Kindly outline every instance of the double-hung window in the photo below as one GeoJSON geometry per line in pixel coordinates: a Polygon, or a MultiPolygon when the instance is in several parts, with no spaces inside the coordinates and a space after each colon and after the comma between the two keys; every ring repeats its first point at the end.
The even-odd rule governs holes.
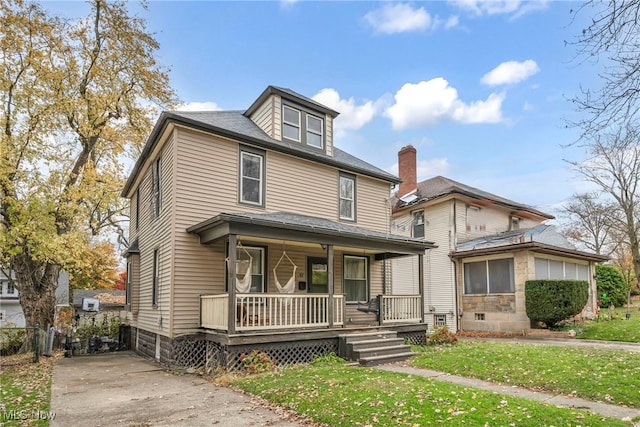
{"type": "Polygon", "coordinates": [[[15,287],[13,283],[11,282],[7,282],[7,294],[10,295],[14,295],[15,293],[15,287]]]}
{"type": "Polygon", "coordinates": [[[464,276],[465,294],[515,293],[514,276],[514,267],[513,258],[499,259],[464,263],[464,276]]]}
{"type": "Polygon", "coordinates": [[[412,237],[417,238],[423,238],[425,235],[425,233],[424,210],[411,211],[412,221],[412,237]]]}
{"type": "Polygon", "coordinates": [[[301,113],[300,111],[285,105],[283,107],[283,136],[288,139],[300,142],[301,138],[301,113]]]}
{"type": "Polygon", "coordinates": [[[152,197],[154,208],[153,213],[154,211],[155,218],[159,216],[161,209],[161,158],[158,158],[155,163],[153,169],[152,197]]]}
{"type": "Polygon", "coordinates": [[[324,145],[324,119],[303,108],[296,108],[290,105],[283,105],[282,110],[282,135],[284,139],[302,143],[314,148],[323,149],[324,145]]]}
{"type": "Polygon", "coordinates": [[[356,183],[355,176],[342,173],[340,173],[339,178],[339,218],[345,220],[356,221],[356,183]]]}
{"type": "Polygon", "coordinates": [[[315,116],[307,114],[306,117],[306,141],[308,145],[318,148],[323,148],[323,120],[315,116]]]}
{"type": "Polygon", "coordinates": [[[265,170],[264,164],[265,162],[265,155],[264,151],[241,146],[240,150],[239,181],[239,201],[242,203],[260,206],[264,206],[265,170]]]}
{"type": "Polygon", "coordinates": [[[369,290],[368,279],[368,258],[364,256],[357,256],[345,255],[343,261],[343,277],[344,291],[346,295],[346,302],[366,302],[368,299],[369,290]]]}

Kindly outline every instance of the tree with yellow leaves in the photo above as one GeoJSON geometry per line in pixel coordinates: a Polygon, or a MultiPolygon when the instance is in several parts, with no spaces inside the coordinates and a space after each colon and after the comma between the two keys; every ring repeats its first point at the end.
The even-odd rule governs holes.
{"type": "Polygon", "coordinates": [[[61,269],[83,269],[92,258],[88,255],[109,230],[120,228],[125,207],[119,193],[125,180],[123,160],[138,153],[151,126],[155,106],[165,107],[174,101],[174,93],[169,84],[168,71],[155,62],[154,54],[160,46],[146,28],[144,20],[129,15],[124,1],[91,0],[91,11],[86,18],[71,22],[47,14],[39,5],[18,0],[8,0],[0,3],[0,183],[0,265],[16,271],[16,284],[27,325],[53,325],[57,281],[61,269]]]}

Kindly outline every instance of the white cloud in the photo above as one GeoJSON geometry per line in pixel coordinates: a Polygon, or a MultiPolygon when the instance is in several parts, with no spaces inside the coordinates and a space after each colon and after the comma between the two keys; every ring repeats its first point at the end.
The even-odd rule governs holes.
{"type": "Polygon", "coordinates": [[[280,7],[284,9],[287,9],[293,7],[293,5],[297,3],[299,1],[297,0],[280,0],[280,7]]]}
{"type": "Polygon", "coordinates": [[[195,101],[193,102],[189,102],[181,104],[175,110],[182,111],[218,111],[222,109],[214,102],[199,102],[195,101]]]}
{"type": "Polygon", "coordinates": [[[532,76],[540,71],[540,70],[537,64],[534,60],[529,59],[522,62],[512,61],[503,62],[481,78],[481,83],[490,86],[494,86],[512,84],[518,83],[532,76]]]}
{"type": "Polygon", "coordinates": [[[312,99],[335,110],[341,114],[334,121],[337,132],[348,130],[357,130],[373,119],[377,109],[373,101],[367,101],[362,104],[357,105],[353,97],[346,99],[342,99],[337,91],[331,88],[324,88],[311,98],[312,99]]]}
{"type": "Polygon", "coordinates": [[[422,7],[415,9],[409,4],[405,3],[397,3],[393,4],[384,4],[381,8],[368,12],[364,18],[377,32],[390,34],[412,31],[423,31],[429,29],[433,22],[431,15],[422,7]]]}
{"type": "Polygon", "coordinates": [[[449,17],[444,24],[444,28],[446,29],[450,29],[455,27],[458,26],[459,22],[459,19],[457,15],[453,15],[449,17]]]}
{"type": "Polygon", "coordinates": [[[440,77],[427,81],[422,81],[416,84],[406,83],[394,96],[395,104],[385,110],[385,115],[392,120],[392,127],[397,130],[409,128],[427,127],[434,126],[444,121],[452,121],[465,124],[478,123],[499,123],[502,119],[501,107],[505,95],[492,93],[485,101],[480,100],[467,104],[460,100],[456,89],[450,86],[446,80],[440,77]]]}
{"type": "Polygon", "coordinates": [[[511,18],[514,19],[531,12],[547,8],[548,0],[450,0],[451,3],[464,10],[478,16],[504,14],[511,15],[511,18]]]}

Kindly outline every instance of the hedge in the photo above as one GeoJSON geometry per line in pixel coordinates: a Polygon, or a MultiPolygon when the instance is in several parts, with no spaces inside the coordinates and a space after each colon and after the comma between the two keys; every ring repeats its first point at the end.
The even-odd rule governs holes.
{"type": "Polygon", "coordinates": [[[527,316],[533,321],[537,321],[544,322],[549,328],[553,328],[556,324],[581,312],[588,300],[588,291],[589,285],[587,281],[571,280],[530,280],[525,282],[525,300],[527,316]]]}

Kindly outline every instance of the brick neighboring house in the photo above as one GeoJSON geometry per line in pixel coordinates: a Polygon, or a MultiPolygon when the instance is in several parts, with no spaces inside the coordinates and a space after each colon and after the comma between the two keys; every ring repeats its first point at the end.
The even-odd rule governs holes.
{"type": "MultiPolygon", "coordinates": [[[[526,315],[524,282],[531,279],[580,279],[589,282],[590,297],[582,315],[593,318],[596,298],[595,264],[606,261],[606,257],[577,250],[552,226],[544,223],[555,217],[531,207],[441,176],[417,182],[415,147],[407,146],[399,151],[399,176],[403,180],[393,198],[392,232],[433,241],[437,247],[427,252],[424,259],[425,319],[430,328],[446,324],[451,330],[514,331],[519,332],[530,329],[530,321],[526,315]]],[[[415,291],[415,266],[418,262],[416,257],[392,260],[391,270],[394,294],[415,291]]]]}
{"type": "Polygon", "coordinates": [[[407,339],[424,340],[422,280],[416,265],[415,293],[392,295],[388,266],[391,258],[415,255],[421,260],[432,242],[389,233],[389,193],[400,179],[339,149],[333,143],[335,111],[289,89],[270,86],[245,111],[163,112],[151,133],[121,195],[131,200],[130,245],[127,251],[127,321],[132,327],[133,349],[159,361],[184,366],[221,365],[231,368],[241,365],[241,355],[257,348],[267,352],[280,363],[307,362],[315,355],[338,350],[339,337],[347,332],[387,330],[407,339]],[[376,297],[377,309],[367,304],[376,297]]]}
{"type": "MultiPolygon", "coordinates": [[[[9,323],[19,327],[25,327],[26,323],[23,310],[19,300],[19,294],[14,282],[16,280],[15,273],[11,270],[4,270],[0,272],[0,327],[9,323]]],[[[56,299],[56,310],[69,306],[69,277],[67,272],[61,272],[58,281],[58,286],[55,293],[56,299]]]]}

